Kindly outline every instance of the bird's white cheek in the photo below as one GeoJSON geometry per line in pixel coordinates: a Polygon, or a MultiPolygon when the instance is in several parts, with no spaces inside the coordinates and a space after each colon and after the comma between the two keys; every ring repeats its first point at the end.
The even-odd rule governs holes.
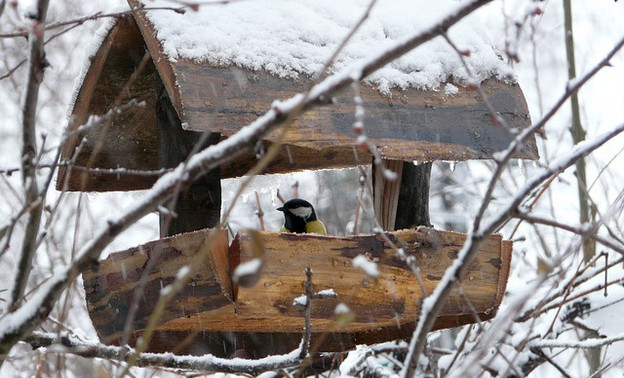
{"type": "Polygon", "coordinates": [[[291,209],[290,208],[290,212],[302,218],[307,218],[311,215],[312,211],[312,209],[308,207],[297,207],[299,208],[291,209]]]}

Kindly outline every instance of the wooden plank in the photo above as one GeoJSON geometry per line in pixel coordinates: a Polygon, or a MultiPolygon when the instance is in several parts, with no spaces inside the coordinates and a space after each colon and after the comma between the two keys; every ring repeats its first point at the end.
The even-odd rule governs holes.
{"type": "MultiPolygon", "coordinates": [[[[265,253],[262,275],[257,284],[250,288],[238,287],[237,314],[247,318],[246,322],[239,324],[232,331],[245,331],[266,332],[277,331],[298,333],[303,323],[300,312],[291,305],[293,299],[301,294],[301,283],[304,279],[303,267],[309,266],[314,270],[315,290],[333,289],[339,296],[335,299],[324,299],[315,301],[312,310],[312,323],[317,332],[361,332],[380,327],[392,327],[413,322],[418,318],[419,302],[423,297],[418,281],[408,267],[397,257],[396,252],[379,237],[372,235],[347,238],[339,238],[311,235],[261,233],[265,253]],[[362,253],[378,263],[380,274],[378,279],[366,278],[361,270],[353,267],[352,258],[362,253]],[[346,303],[356,314],[355,320],[347,325],[338,325],[333,319],[335,306],[341,302],[346,303]]],[[[403,247],[407,254],[414,256],[427,292],[432,292],[463,244],[466,235],[450,232],[421,228],[417,230],[403,230],[386,234],[397,245],[403,247]]],[[[493,235],[488,238],[481,248],[477,259],[471,264],[461,288],[479,313],[485,317],[495,309],[499,284],[499,273],[501,257],[501,235],[493,235]]],[[[469,305],[454,292],[440,316],[456,319],[458,315],[471,313],[469,305]]],[[[240,234],[241,261],[245,262],[252,258],[250,239],[246,234],[240,234]]]]}
{"type": "Polygon", "coordinates": [[[136,72],[146,52],[142,37],[132,17],[126,16],[120,18],[103,43],[87,73],[77,98],[68,130],[72,135],[62,151],[62,160],[67,161],[75,158],[76,169],[60,168],[57,183],[57,190],[89,190],[94,187],[106,190],[120,190],[133,189],[147,177],[142,174],[99,172],[89,172],[88,168],[139,170],[157,170],[158,164],[157,156],[156,115],[155,109],[158,74],[150,58],[140,72],[136,72]],[[77,128],[85,123],[91,115],[101,116],[116,106],[125,103],[131,99],[145,102],[145,107],[133,107],[84,132],[76,133],[77,128]],[[136,80],[130,81],[134,74],[138,74],[136,80]],[[74,156],[78,146],[80,146],[79,153],[74,156]]]}
{"type": "MultiPolygon", "coordinates": [[[[263,250],[263,267],[257,284],[251,287],[233,287],[230,281],[230,267],[249,260],[254,256],[252,240],[248,233],[240,233],[232,244],[227,262],[222,248],[211,249],[207,256],[208,263],[199,266],[194,282],[178,295],[159,325],[150,351],[161,352],[179,349],[183,353],[211,353],[227,356],[242,348],[250,355],[257,356],[287,351],[297,346],[304,322],[303,314],[292,305],[293,299],[301,295],[305,267],[310,266],[314,271],[313,281],[315,290],[333,289],[339,296],[334,299],[314,299],[312,306],[313,342],[320,352],[346,350],[360,343],[372,343],[409,337],[419,313],[419,304],[423,297],[418,280],[391,248],[380,237],[373,235],[340,238],[326,236],[266,233],[256,233],[263,250]],[[368,277],[359,269],[353,267],[352,258],[361,254],[378,263],[380,274],[378,278],[368,277]],[[334,308],[342,301],[356,314],[352,323],[338,324],[334,318],[334,308]],[[273,349],[266,346],[275,342],[273,349]]],[[[180,267],[188,263],[202,245],[206,230],[149,243],[140,247],[112,254],[94,271],[85,273],[84,280],[90,314],[100,337],[110,342],[118,342],[141,277],[146,273],[150,279],[140,292],[141,308],[134,321],[132,339],[140,337],[163,283],[170,282],[180,267]]],[[[460,286],[471,304],[467,303],[454,292],[435,324],[436,329],[457,326],[474,322],[473,305],[482,321],[494,316],[504,293],[511,255],[511,243],[501,241],[500,234],[488,237],[460,286]]],[[[432,292],[455,257],[465,239],[465,235],[421,227],[417,230],[405,230],[387,233],[388,238],[414,256],[427,292],[432,292]]]]}
{"type": "Polygon", "coordinates": [[[191,268],[195,270],[191,280],[169,305],[161,321],[165,321],[220,307],[228,307],[232,310],[232,290],[227,255],[227,233],[224,229],[211,247],[206,244],[207,236],[212,231],[207,229],[167,238],[147,243],[138,247],[111,254],[94,269],[83,273],[83,277],[88,309],[99,336],[104,340],[114,338],[123,331],[133,303],[139,305],[130,330],[141,330],[145,327],[163,287],[173,282],[180,269],[191,264],[191,268]],[[198,255],[203,257],[199,260],[195,259],[198,255]]]}
{"type": "MultiPolygon", "coordinates": [[[[224,137],[230,136],[268,110],[273,99],[284,99],[304,90],[309,80],[303,76],[297,81],[276,78],[266,73],[231,67],[220,67],[180,60],[173,62],[164,54],[155,30],[142,11],[135,11],[130,15],[122,17],[105,40],[93,60],[74,107],[69,131],[74,131],[87,120],[89,115],[101,115],[114,106],[115,101],[133,98],[146,102],[145,108],[134,109],[115,116],[103,125],[84,134],[73,134],[63,151],[62,159],[69,160],[80,145],[75,169],[60,168],[56,189],[95,191],[147,189],[155,182],[156,176],[132,170],[155,171],[158,163],[155,123],[155,95],[159,81],[163,82],[183,126],[189,130],[223,133],[224,137]],[[152,58],[137,80],[129,88],[125,86],[147,50],[152,58]]],[[[458,94],[446,97],[442,92],[408,89],[394,92],[392,97],[382,95],[374,88],[364,85],[361,90],[366,110],[366,132],[385,159],[409,161],[460,160],[488,158],[507,146],[513,136],[505,128],[491,124],[489,113],[477,93],[460,88],[458,94]]],[[[354,107],[351,92],[345,90],[334,94],[334,103],[314,109],[298,118],[288,132],[285,143],[288,147],[266,173],[280,173],[306,169],[340,168],[364,164],[367,160],[352,154],[357,143],[352,132],[354,107]]],[[[527,106],[519,87],[487,79],[481,86],[495,108],[512,127],[523,128],[530,123],[527,106]]],[[[227,165],[222,177],[239,177],[249,170],[256,159],[251,156],[227,165]]],[[[535,140],[530,138],[515,157],[534,159],[538,157],[535,140]]],[[[265,142],[269,145],[276,137],[271,134],[265,142]]]]}
{"type": "MultiPolygon", "coordinates": [[[[366,134],[377,146],[383,158],[409,161],[462,160],[491,157],[492,153],[506,148],[514,135],[504,128],[492,124],[490,114],[477,92],[461,88],[455,96],[445,96],[442,92],[417,90],[412,88],[395,92],[393,98],[385,96],[370,86],[362,86],[362,96],[366,110],[366,134]]],[[[178,60],[173,66],[178,81],[188,129],[201,131],[208,130],[231,135],[269,109],[273,99],[285,99],[305,89],[309,80],[300,76],[298,81],[276,78],[267,73],[245,70],[233,67],[217,67],[206,64],[199,65],[191,61],[178,60]]],[[[353,94],[346,90],[334,94],[334,103],[308,111],[289,129],[285,143],[320,150],[331,146],[349,148],[355,144],[355,136],[352,131],[354,116],[353,94]]],[[[530,124],[528,109],[521,90],[517,85],[510,85],[492,79],[483,81],[482,87],[493,106],[512,127],[522,129],[530,124]]],[[[534,140],[530,139],[515,157],[535,159],[538,155],[534,140]]]]}
{"type": "MultiPolygon", "coordinates": [[[[513,242],[509,240],[503,240],[502,245],[500,261],[499,282],[506,282],[508,281],[511,265],[512,256],[513,248],[513,242]]],[[[497,297],[496,301],[500,304],[503,298],[506,289],[506,285],[504,286],[500,285],[497,293],[497,297]]]]}

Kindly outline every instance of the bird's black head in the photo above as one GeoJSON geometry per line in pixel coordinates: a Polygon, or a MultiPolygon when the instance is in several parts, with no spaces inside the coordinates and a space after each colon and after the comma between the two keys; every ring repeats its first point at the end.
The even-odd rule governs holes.
{"type": "Polygon", "coordinates": [[[284,226],[292,232],[300,233],[304,233],[306,229],[306,222],[317,220],[313,206],[309,202],[298,198],[287,201],[282,207],[277,208],[278,211],[284,212],[285,222],[284,226]]]}

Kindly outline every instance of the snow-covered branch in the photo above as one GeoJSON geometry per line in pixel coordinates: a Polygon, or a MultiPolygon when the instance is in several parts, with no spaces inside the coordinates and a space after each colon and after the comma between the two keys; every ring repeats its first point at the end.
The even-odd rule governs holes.
{"type": "Polygon", "coordinates": [[[526,196],[546,180],[562,172],[574,164],[579,159],[584,157],[624,131],[624,124],[620,124],[612,130],[593,140],[578,144],[567,154],[554,161],[548,168],[528,181],[507,204],[500,209],[492,218],[482,224],[481,227],[471,232],[453,264],[446,272],[433,294],[423,300],[421,314],[411,342],[406,364],[403,370],[403,376],[412,376],[415,372],[418,359],[425,346],[427,333],[432,327],[439,313],[451,292],[460,281],[479,247],[486,236],[494,232],[501,225],[514,214],[526,196]]]}
{"type": "Polygon", "coordinates": [[[523,141],[544,128],[547,123],[551,120],[574,93],[575,93],[601,70],[605,67],[609,66],[612,59],[624,45],[624,38],[622,38],[607,54],[603,59],[584,75],[567,87],[564,93],[540,120],[529,127],[521,131],[518,135],[510,144],[507,149],[496,154],[494,158],[497,164],[496,169],[491,178],[483,200],[474,222],[474,230],[478,229],[486,209],[489,205],[495,188],[504,170],[514,154],[520,148],[523,141]]]}
{"type": "Polygon", "coordinates": [[[39,196],[36,173],[36,156],[37,152],[36,141],[37,136],[36,121],[36,116],[40,85],[43,80],[44,70],[48,65],[44,50],[44,34],[43,27],[47,14],[48,0],[38,0],[32,19],[31,28],[29,32],[29,40],[28,71],[24,97],[24,104],[22,110],[22,152],[21,156],[22,170],[22,180],[26,204],[39,203],[27,213],[27,224],[23,239],[21,252],[10,299],[10,305],[14,305],[24,294],[32,266],[32,261],[35,254],[43,204],[42,200],[37,200],[39,196]]]}
{"type": "Polygon", "coordinates": [[[133,348],[125,346],[111,346],[102,344],[96,341],[88,340],[83,340],[75,336],[66,334],[59,336],[55,334],[36,332],[24,340],[34,348],[46,347],[48,352],[65,353],[91,358],[100,358],[124,362],[132,361],[134,366],[142,367],[153,366],[200,371],[213,371],[218,372],[258,374],[265,371],[291,367],[301,363],[299,348],[285,355],[273,356],[255,360],[249,360],[238,358],[229,359],[216,357],[211,355],[197,356],[177,356],[171,353],[146,353],[136,354],[133,348]]]}
{"type": "Polygon", "coordinates": [[[615,336],[611,337],[591,339],[581,341],[555,340],[544,340],[534,341],[529,343],[529,347],[534,348],[581,348],[579,349],[597,348],[610,345],[614,343],[624,341],[624,334],[620,334],[615,336]]]}

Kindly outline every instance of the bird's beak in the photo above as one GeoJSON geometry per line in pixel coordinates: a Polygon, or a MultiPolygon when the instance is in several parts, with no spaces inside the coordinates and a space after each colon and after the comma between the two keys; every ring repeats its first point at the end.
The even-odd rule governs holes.
{"type": "Polygon", "coordinates": [[[281,211],[285,211],[284,207],[280,207],[275,210],[281,211]]]}

